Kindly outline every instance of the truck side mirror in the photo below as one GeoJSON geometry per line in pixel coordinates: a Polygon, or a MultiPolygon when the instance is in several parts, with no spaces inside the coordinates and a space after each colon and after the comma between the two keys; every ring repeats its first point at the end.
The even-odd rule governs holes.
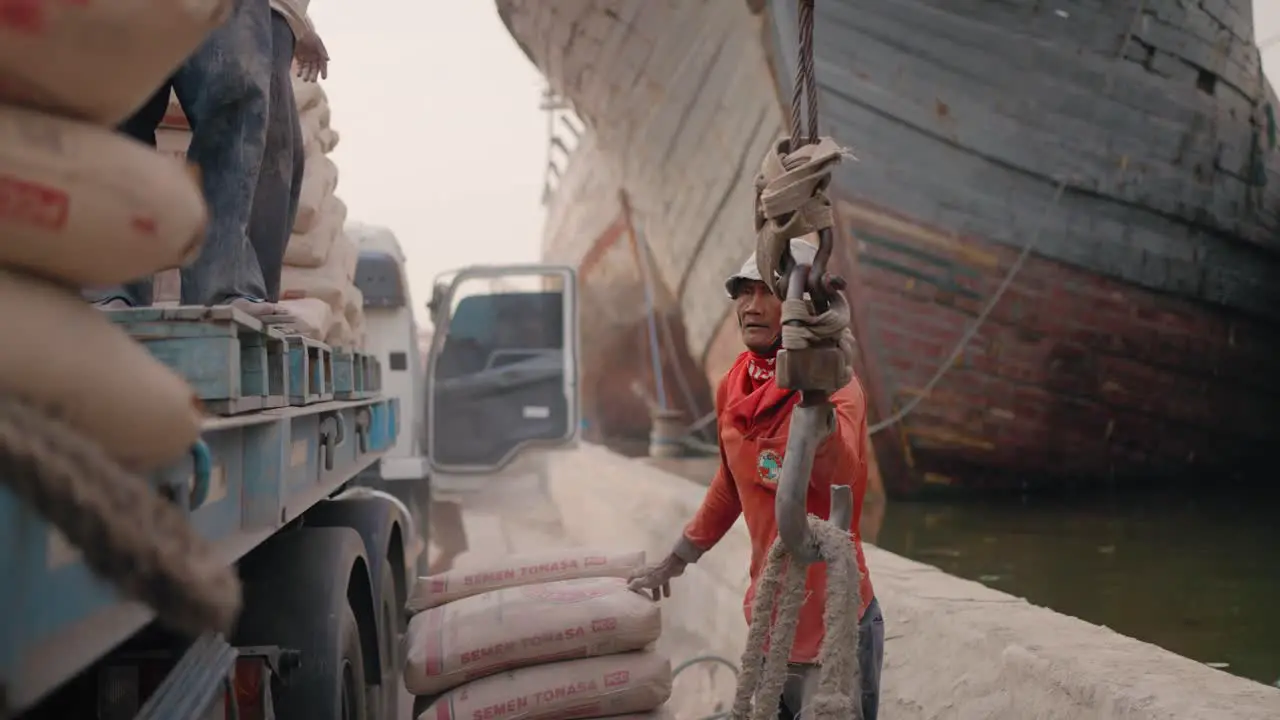
{"type": "Polygon", "coordinates": [[[433,472],[452,474],[489,474],[505,468],[527,449],[554,447],[575,442],[579,433],[578,340],[575,272],[571,267],[530,265],[470,268],[459,272],[434,300],[436,325],[429,355],[427,411],[427,451],[433,472]]]}

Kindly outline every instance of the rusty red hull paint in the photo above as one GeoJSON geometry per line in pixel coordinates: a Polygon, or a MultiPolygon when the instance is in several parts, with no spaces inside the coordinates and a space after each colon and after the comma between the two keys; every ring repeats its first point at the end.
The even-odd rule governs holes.
{"type": "MultiPolygon", "coordinates": [[[[652,359],[643,277],[639,267],[639,251],[632,243],[624,217],[620,217],[597,237],[578,264],[580,300],[581,374],[582,409],[586,438],[626,454],[644,454],[647,450],[650,427],[650,404],[659,401],[652,359]]],[[[653,290],[667,405],[692,422],[711,409],[711,389],[687,346],[684,322],[668,288],[658,286],[653,290]],[[682,392],[681,377],[690,394],[682,392]]]]}
{"type": "MultiPolygon", "coordinates": [[[[934,488],[1017,489],[1025,486],[1145,478],[1215,477],[1242,470],[1280,438],[1280,384],[1272,365],[1280,350],[1280,333],[1269,326],[1223,310],[1167,296],[1040,258],[1032,254],[1000,301],[932,391],[902,420],[872,436],[888,492],[898,496],[916,495],[934,488]]],[[[838,270],[849,277],[860,351],[859,372],[871,398],[873,423],[887,418],[915,398],[938,371],[1008,272],[1020,250],[975,238],[952,235],[864,203],[841,202],[838,270]]]]}

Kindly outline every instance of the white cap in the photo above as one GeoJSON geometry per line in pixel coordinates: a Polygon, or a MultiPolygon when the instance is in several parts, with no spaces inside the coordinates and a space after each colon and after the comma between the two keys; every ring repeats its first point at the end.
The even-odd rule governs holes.
{"type": "MultiPolygon", "coordinates": [[[[757,265],[756,253],[753,251],[739,271],[726,279],[725,288],[731,299],[734,294],[734,286],[741,281],[762,281],[757,265]]],[[[793,259],[797,265],[812,265],[815,259],[818,247],[804,238],[793,238],[790,242],[790,251],[793,259]]]]}

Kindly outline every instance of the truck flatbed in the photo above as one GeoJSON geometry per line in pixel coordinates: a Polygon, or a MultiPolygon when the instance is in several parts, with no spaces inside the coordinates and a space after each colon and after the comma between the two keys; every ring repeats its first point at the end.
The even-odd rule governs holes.
{"type": "MultiPolygon", "coordinates": [[[[341,352],[315,341],[282,333],[232,308],[175,307],[112,311],[110,316],[157,357],[188,380],[212,415],[205,421],[202,438],[188,458],[152,478],[158,490],[168,486],[198,532],[214,544],[227,564],[234,563],[317,503],[336,492],[393,446],[400,430],[398,400],[380,397],[381,370],[375,358],[356,352],[341,352]]],[[[0,487],[0,574],[9,586],[0,596],[0,611],[6,619],[0,639],[0,678],[10,712],[20,712],[110,651],[149,622],[153,612],[139,603],[123,600],[109,584],[93,575],[62,535],[5,489],[0,487]]],[[[121,408],[121,422],[128,422],[128,408],[121,408]]]]}

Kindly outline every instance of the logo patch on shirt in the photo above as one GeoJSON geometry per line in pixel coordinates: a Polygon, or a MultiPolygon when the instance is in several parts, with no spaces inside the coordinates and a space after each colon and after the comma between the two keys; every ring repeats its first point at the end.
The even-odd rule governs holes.
{"type": "Polygon", "coordinates": [[[778,453],[772,450],[762,450],[758,456],[757,465],[757,471],[759,479],[768,486],[776,486],[781,475],[782,459],[778,453]]]}

